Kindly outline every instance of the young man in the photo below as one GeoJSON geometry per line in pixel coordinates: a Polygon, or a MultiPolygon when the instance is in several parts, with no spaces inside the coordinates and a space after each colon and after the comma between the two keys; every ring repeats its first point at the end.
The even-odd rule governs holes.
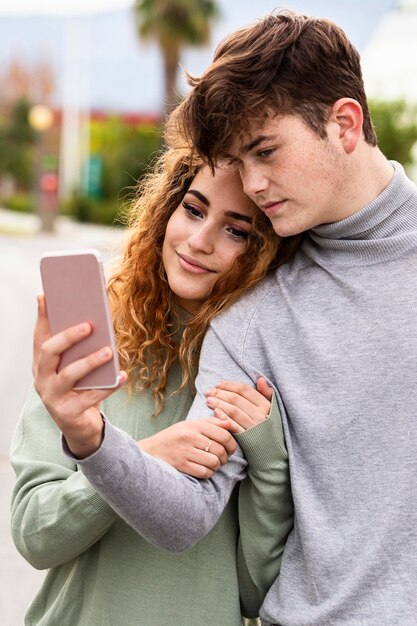
{"type": "Polygon", "coordinates": [[[296,521],[284,551],[280,575],[269,590],[261,612],[264,623],[284,626],[416,624],[417,544],[417,430],[415,422],[417,413],[417,192],[399,164],[389,162],[377,146],[364,91],[358,54],[341,30],[326,20],[285,13],[267,17],[254,26],[233,34],[219,46],[213,62],[181,107],[179,120],[198,151],[213,164],[224,156],[238,165],[246,192],[270,218],[277,235],[290,236],[305,232],[304,242],[296,256],[232,309],[213,322],[201,359],[200,389],[213,383],[213,369],[229,378],[242,379],[242,371],[254,380],[261,373],[267,375],[279,394],[288,451],[296,521]]]}
{"type": "MultiPolygon", "coordinates": [[[[192,418],[206,416],[205,401],[221,416],[228,392],[214,389],[220,378],[249,382],[266,375],[278,395],[289,458],[295,517],[285,548],[278,579],[283,536],[277,521],[283,513],[279,486],[271,473],[266,499],[254,489],[254,508],[241,509],[241,518],[253,515],[258,529],[256,537],[244,530],[240,541],[252,579],[266,597],[260,613],[265,626],[310,626],[339,624],[368,626],[416,623],[417,541],[417,430],[415,424],[417,412],[417,329],[417,192],[399,164],[389,162],[378,148],[366,102],[358,54],[340,29],[328,21],[284,12],[267,18],[230,36],[219,48],[213,63],[178,110],[176,118],[200,153],[213,164],[224,157],[238,166],[247,193],[270,218],[278,235],[293,236],[305,233],[300,251],[286,264],[214,321],[203,346],[192,418]]],[[[184,549],[208,532],[222,511],[234,484],[245,475],[245,463],[240,450],[208,481],[196,482],[148,458],[125,436],[107,423],[104,440],[95,454],[80,462],[82,469],[113,507],[150,541],[171,549],[184,549]]],[[[277,428],[271,423],[271,449],[258,451],[267,463],[283,454],[277,428]]],[[[78,439],[74,435],[69,447],[76,452],[78,439]]],[[[256,439],[256,427],[248,431],[256,439]]]]}

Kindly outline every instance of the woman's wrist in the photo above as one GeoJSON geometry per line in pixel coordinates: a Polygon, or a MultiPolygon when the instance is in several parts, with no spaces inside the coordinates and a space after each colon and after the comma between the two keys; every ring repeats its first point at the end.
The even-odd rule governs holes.
{"type": "Polygon", "coordinates": [[[87,425],[81,429],[77,427],[77,430],[70,429],[63,433],[68,447],[71,453],[78,459],[83,459],[89,456],[98,450],[102,443],[104,436],[104,422],[100,413],[98,413],[96,417],[87,425]]]}

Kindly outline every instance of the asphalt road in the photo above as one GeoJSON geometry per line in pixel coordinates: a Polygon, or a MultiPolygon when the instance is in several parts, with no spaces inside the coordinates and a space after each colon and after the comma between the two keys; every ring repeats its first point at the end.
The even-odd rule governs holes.
{"type": "Polygon", "coordinates": [[[57,232],[53,234],[40,234],[35,216],[19,216],[0,209],[0,424],[0,626],[23,626],[25,612],[42,581],[44,574],[33,569],[18,553],[11,540],[9,531],[10,517],[10,497],[14,479],[14,475],[8,459],[8,452],[13,431],[23,405],[32,378],[31,369],[32,333],[36,315],[36,294],[42,290],[39,272],[39,257],[46,251],[88,248],[96,248],[102,251],[106,260],[112,259],[120,250],[122,232],[115,229],[75,224],[61,217],[57,224],[57,232]]]}

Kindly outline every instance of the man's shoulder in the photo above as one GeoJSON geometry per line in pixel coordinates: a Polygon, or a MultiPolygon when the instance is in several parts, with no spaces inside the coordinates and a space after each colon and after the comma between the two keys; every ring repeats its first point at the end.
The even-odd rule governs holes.
{"type": "Polygon", "coordinates": [[[241,329],[246,326],[257,313],[264,301],[275,294],[277,287],[277,270],[267,275],[264,279],[254,286],[246,291],[236,302],[222,312],[213,320],[212,325],[215,329],[224,329],[230,326],[236,328],[237,325],[241,329]]]}

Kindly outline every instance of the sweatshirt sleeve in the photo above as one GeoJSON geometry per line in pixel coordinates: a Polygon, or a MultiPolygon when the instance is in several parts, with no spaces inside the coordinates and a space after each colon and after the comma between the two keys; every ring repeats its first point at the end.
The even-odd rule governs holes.
{"type": "MultiPolygon", "coordinates": [[[[225,507],[236,484],[245,477],[247,462],[240,447],[210,480],[199,480],[179,472],[163,461],[147,454],[139,448],[132,438],[106,421],[103,442],[99,449],[87,458],[77,461],[89,481],[121,517],[149,542],[157,546],[174,552],[186,550],[206,536],[218,520],[225,507]]],[[[207,417],[213,413],[207,408],[204,391],[224,379],[254,383],[211,328],[206,334],[201,354],[199,373],[196,382],[197,394],[187,419],[194,420],[207,417]]],[[[65,452],[70,455],[67,447],[65,452]]]]}
{"type": "MultiPolygon", "coordinates": [[[[104,437],[101,447],[92,455],[77,462],[88,479],[124,520],[152,544],[171,551],[182,551],[192,546],[206,536],[215,524],[226,506],[235,485],[245,477],[247,462],[239,448],[210,480],[199,480],[177,471],[168,464],[143,452],[132,438],[106,421],[104,437]]],[[[207,406],[204,391],[225,378],[245,382],[251,381],[213,331],[209,330],[205,338],[201,354],[199,374],[196,380],[197,393],[187,419],[195,420],[211,416],[212,412],[207,406]]]]}
{"type": "MultiPolygon", "coordinates": [[[[167,463],[144,452],[129,435],[115,427],[105,419],[104,437],[100,448],[87,458],[77,461],[88,479],[120,516],[150,543],[170,551],[179,552],[186,550],[205,537],[215,524],[226,506],[236,482],[243,478],[246,463],[241,452],[235,454],[228,462],[226,471],[217,472],[211,480],[199,480],[178,471],[167,463]]],[[[71,454],[64,440],[64,449],[71,458],[71,454]]]]}
{"type": "Polygon", "coordinates": [[[16,474],[16,481],[12,497],[11,530],[15,545],[24,558],[34,567],[38,569],[51,568],[75,558],[98,540],[112,525],[117,515],[90,484],[84,475],[79,471],[75,462],[71,461],[63,454],[60,442],[60,433],[36,393],[32,388],[29,395],[14,434],[11,447],[11,461],[16,474]]]}
{"type": "Polygon", "coordinates": [[[247,618],[257,616],[267,592],[279,574],[282,556],[288,534],[293,526],[293,505],[291,493],[287,451],[285,445],[280,411],[274,394],[270,415],[264,422],[236,436],[248,462],[248,472],[239,489],[239,514],[240,536],[238,548],[238,572],[240,593],[243,613],[247,618]]]}

